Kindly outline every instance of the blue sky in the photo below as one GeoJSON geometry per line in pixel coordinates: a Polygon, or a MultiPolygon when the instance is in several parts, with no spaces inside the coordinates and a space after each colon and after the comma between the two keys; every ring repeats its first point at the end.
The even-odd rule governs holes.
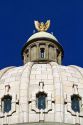
{"type": "Polygon", "coordinates": [[[22,65],[21,54],[21,49],[26,42],[29,37],[33,34],[34,26],[34,20],[37,20],[45,22],[49,19],[51,20],[51,26],[48,32],[53,32],[53,33],[59,41],[62,46],[63,46],[64,50],[64,54],[63,65],[77,65],[81,67],[83,67],[83,0],[0,0],[0,69],[1,69],[8,66],[18,66],[22,65]]]}

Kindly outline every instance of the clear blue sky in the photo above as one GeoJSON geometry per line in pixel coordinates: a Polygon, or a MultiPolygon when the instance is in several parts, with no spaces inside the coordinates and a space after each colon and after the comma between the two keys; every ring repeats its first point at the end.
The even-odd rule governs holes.
{"type": "Polygon", "coordinates": [[[77,65],[83,67],[83,0],[0,0],[0,69],[1,69],[8,66],[17,66],[22,65],[21,54],[21,49],[27,40],[33,33],[34,27],[34,23],[33,25],[34,20],[37,20],[46,22],[47,18],[51,20],[51,26],[48,32],[53,32],[54,34],[57,38],[64,49],[64,54],[63,65],[77,65]]]}

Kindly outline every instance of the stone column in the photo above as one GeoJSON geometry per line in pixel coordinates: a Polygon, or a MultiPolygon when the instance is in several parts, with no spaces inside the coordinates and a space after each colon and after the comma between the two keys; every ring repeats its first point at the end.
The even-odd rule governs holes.
{"type": "Polygon", "coordinates": [[[58,62],[56,49],[54,46],[54,58],[55,62],[58,62]]]}
{"type": "Polygon", "coordinates": [[[29,47],[29,58],[28,60],[30,63],[31,59],[31,47],[29,47]]]}
{"type": "Polygon", "coordinates": [[[48,60],[48,47],[49,43],[46,43],[45,51],[46,49],[45,58],[46,59],[48,60]]]}
{"type": "Polygon", "coordinates": [[[26,64],[26,58],[27,58],[25,53],[23,53],[23,63],[26,64]]]}
{"type": "Polygon", "coordinates": [[[62,54],[61,51],[58,57],[58,64],[61,64],[62,62],[62,54]]]}
{"type": "Polygon", "coordinates": [[[37,61],[39,58],[39,43],[36,43],[37,49],[37,61]]]}

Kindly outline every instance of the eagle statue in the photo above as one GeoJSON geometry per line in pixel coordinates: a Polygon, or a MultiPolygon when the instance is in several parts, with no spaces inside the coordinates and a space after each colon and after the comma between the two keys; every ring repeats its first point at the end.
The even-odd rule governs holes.
{"type": "Polygon", "coordinates": [[[39,32],[42,31],[47,31],[50,26],[50,20],[46,20],[48,21],[44,24],[43,22],[35,21],[34,20],[35,27],[39,32]]]}

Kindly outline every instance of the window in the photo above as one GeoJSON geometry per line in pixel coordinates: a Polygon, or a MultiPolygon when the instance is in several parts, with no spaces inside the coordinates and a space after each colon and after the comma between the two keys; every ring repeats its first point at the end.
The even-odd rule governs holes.
{"type": "Polygon", "coordinates": [[[77,95],[72,95],[71,98],[71,107],[74,112],[80,112],[80,102],[81,98],[77,95]]]}
{"type": "Polygon", "coordinates": [[[40,56],[41,58],[45,58],[45,49],[44,48],[40,48],[40,56]]]}
{"type": "Polygon", "coordinates": [[[11,109],[11,105],[12,97],[8,95],[7,95],[3,97],[2,100],[2,111],[5,112],[9,112],[11,109]]]}
{"type": "Polygon", "coordinates": [[[40,109],[45,109],[46,107],[46,99],[47,95],[43,92],[39,92],[36,96],[37,100],[37,107],[40,111],[40,109]]]}

